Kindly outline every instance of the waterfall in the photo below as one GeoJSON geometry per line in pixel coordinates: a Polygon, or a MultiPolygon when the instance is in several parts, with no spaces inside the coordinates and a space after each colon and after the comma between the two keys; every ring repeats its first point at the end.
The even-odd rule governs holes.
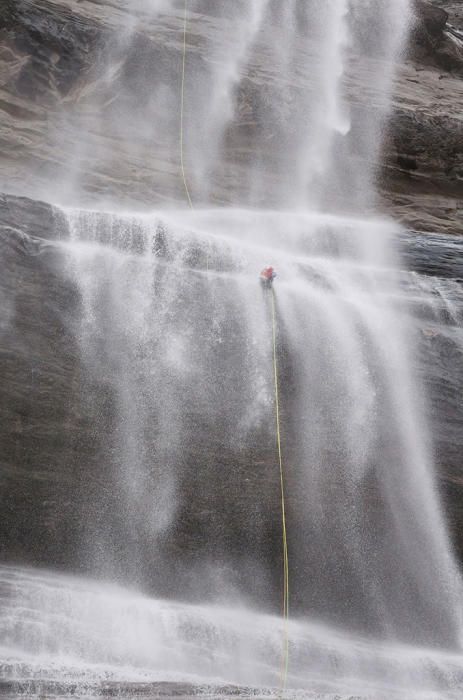
{"type": "MultiPolygon", "coordinates": [[[[396,282],[393,271],[366,254],[371,236],[386,239],[392,224],[304,213],[241,211],[234,209],[132,216],[76,211],[66,212],[70,235],[68,250],[72,274],[80,286],[83,304],[80,334],[85,370],[112,398],[115,408],[100,417],[98,430],[104,434],[112,481],[106,511],[112,525],[88,534],[89,545],[98,548],[93,566],[101,575],[122,576],[130,561],[131,579],[146,587],[160,566],[168,582],[173,578],[195,599],[205,587],[216,600],[229,593],[269,601],[265,581],[278,587],[279,569],[274,570],[275,540],[271,549],[265,540],[277,513],[273,442],[273,407],[269,308],[255,277],[263,260],[279,260],[278,305],[280,332],[288,501],[294,607],[340,624],[414,641],[455,643],[461,633],[457,615],[459,589],[433,482],[431,454],[418,408],[419,392],[411,376],[406,327],[391,301],[396,282]],[[205,538],[197,543],[194,567],[211,567],[207,582],[191,583],[190,557],[180,551],[173,563],[170,553],[177,529],[189,526],[205,538]],[[223,502],[230,498],[223,484],[235,495],[245,483],[251,509],[233,506],[223,513],[223,502]],[[242,464],[253,447],[265,454],[265,468],[242,464]]],[[[84,520],[94,527],[94,502],[84,520]]],[[[96,490],[97,503],[100,508],[103,494],[96,490]]]]}
{"type": "MultiPolygon", "coordinates": [[[[409,302],[435,295],[410,276],[411,295],[401,285],[395,243],[398,226],[371,214],[381,129],[388,112],[395,65],[407,36],[409,0],[277,0],[189,0],[187,8],[184,156],[195,209],[186,209],[179,170],[179,75],[183,36],[183,2],[138,2],[131,27],[110,56],[119,93],[113,110],[103,112],[94,94],[92,120],[101,119],[109,133],[119,133],[130,160],[139,147],[155,173],[146,186],[169,206],[130,207],[112,201],[84,207],[85,173],[79,170],[57,192],[56,213],[62,274],[78,292],[70,328],[78,342],[81,402],[94,422],[92,448],[99,456],[98,471],[86,469],[75,500],[81,522],[79,566],[93,581],[5,567],[0,570],[0,603],[9,678],[37,678],[44,662],[45,677],[93,682],[104,676],[127,682],[181,681],[266,687],[277,685],[281,634],[281,543],[278,475],[275,448],[269,297],[257,282],[265,263],[277,267],[276,295],[290,566],[290,686],[320,693],[374,693],[374,697],[449,697],[461,681],[461,586],[436,488],[432,435],[425,416],[426,395],[413,366],[415,349],[409,302]],[[157,61],[124,64],[124,52],[141,37],[155,44],[157,61]]],[[[101,143],[93,153],[102,170],[115,167],[101,143]]],[[[82,139],[89,122],[81,121],[82,139]]]]}

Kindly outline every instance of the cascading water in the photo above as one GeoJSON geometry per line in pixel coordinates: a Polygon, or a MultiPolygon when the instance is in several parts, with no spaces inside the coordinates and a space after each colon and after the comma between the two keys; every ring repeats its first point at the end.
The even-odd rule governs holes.
{"type": "MultiPolygon", "coordinates": [[[[0,578],[2,589],[10,595],[9,607],[3,608],[0,626],[7,648],[3,649],[5,686],[20,673],[23,679],[22,690],[29,694],[34,687],[32,679],[40,679],[47,693],[92,694],[103,679],[107,693],[112,680],[120,694],[151,696],[170,692],[159,687],[160,682],[192,685],[176,685],[175,696],[183,686],[185,696],[201,689],[208,695],[231,693],[227,684],[240,684],[246,697],[252,686],[268,697],[265,689],[278,684],[281,652],[281,625],[277,619],[242,608],[191,605],[153,600],[116,587],[15,569],[3,569],[0,578]],[[22,652],[19,664],[13,655],[22,652]],[[59,678],[60,684],[49,683],[54,678],[59,678]]],[[[292,661],[289,681],[300,697],[332,698],[362,696],[380,700],[457,698],[463,675],[461,656],[429,649],[388,643],[376,643],[341,632],[317,622],[291,621],[290,628],[292,661]]]]}
{"type": "MultiPolygon", "coordinates": [[[[100,454],[99,471],[87,474],[75,499],[82,523],[77,570],[145,593],[9,567],[0,570],[4,677],[95,684],[102,678],[128,682],[168,680],[267,687],[277,685],[280,651],[281,540],[275,443],[269,304],[256,279],[265,263],[276,264],[283,435],[286,468],[291,598],[289,687],[322,693],[358,693],[375,698],[453,697],[462,683],[459,575],[452,556],[434,484],[431,444],[420,408],[423,399],[412,371],[410,317],[403,308],[392,242],[397,231],[392,223],[363,216],[373,202],[373,179],[380,127],[386,114],[394,61],[406,35],[408,0],[349,2],[343,0],[189,1],[185,105],[185,164],[196,210],[166,209],[137,215],[64,207],[56,210],[64,275],[77,287],[79,303],[71,327],[79,342],[82,401],[95,420],[93,449],[100,454]],[[367,110],[362,96],[374,93],[367,110]]],[[[142,130],[150,146],[146,159],[168,152],[173,168],[162,177],[163,196],[182,197],[178,165],[179,50],[182,44],[183,2],[139,3],[148,36],[162,26],[159,55],[177,56],[154,70],[149,86],[133,80],[119,110],[106,117],[108,129],[142,130]],[[127,98],[139,91],[142,108],[137,114],[127,98]]],[[[72,172],[73,189],[85,174],[72,172]]]]}

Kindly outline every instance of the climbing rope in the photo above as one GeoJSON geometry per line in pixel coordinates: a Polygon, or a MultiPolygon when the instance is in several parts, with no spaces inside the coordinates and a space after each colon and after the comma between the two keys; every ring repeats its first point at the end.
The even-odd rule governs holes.
{"type": "Polygon", "coordinates": [[[185,84],[186,64],[187,42],[187,30],[188,8],[188,0],[185,0],[184,9],[183,34],[183,48],[182,69],[181,92],[180,119],[180,156],[181,170],[184,187],[188,203],[190,208],[193,209],[193,205],[187,181],[184,162],[184,115],[185,111],[184,107],[185,99],[185,84]]]}
{"type": "Polygon", "coordinates": [[[280,405],[277,350],[277,321],[275,297],[275,292],[272,285],[271,292],[272,321],[273,359],[275,403],[276,434],[280,479],[281,505],[282,523],[283,551],[283,650],[280,683],[281,692],[285,690],[287,682],[289,661],[289,632],[288,628],[289,616],[289,571],[287,537],[284,468],[282,455],[280,417],[280,405]]]}

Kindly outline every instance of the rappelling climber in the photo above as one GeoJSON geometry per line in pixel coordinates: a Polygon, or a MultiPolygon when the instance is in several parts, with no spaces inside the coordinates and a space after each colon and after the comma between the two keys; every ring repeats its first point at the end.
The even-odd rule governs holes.
{"type": "Polygon", "coordinates": [[[277,274],[272,266],[267,266],[260,272],[260,280],[262,287],[266,288],[268,289],[272,287],[273,282],[277,275],[277,274]]]}

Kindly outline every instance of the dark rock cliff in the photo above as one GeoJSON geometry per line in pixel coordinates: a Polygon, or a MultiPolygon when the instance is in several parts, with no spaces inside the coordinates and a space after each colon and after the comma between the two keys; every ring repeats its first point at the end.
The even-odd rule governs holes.
{"type": "MultiPolygon", "coordinates": [[[[2,262],[0,289],[4,317],[0,326],[1,374],[0,378],[1,448],[1,556],[5,559],[84,568],[79,542],[89,536],[86,507],[104,517],[112,511],[117,529],[117,505],[104,488],[109,479],[100,460],[107,446],[95,429],[96,418],[104,413],[111,417],[111,397],[105,387],[88,386],[80,365],[74,329],[81,310],[78,292],[60,273],[64,253],[52,243],[69,234],[58,210],[42,202],[66,197],[60,186],[60,176],[79,190],[83,201],[105,198],[147,206],[180,195],[178,177],[161,152],[149,160],[134,127],[130,144],[93,117],[96,97],[104,115],[112,100],[130,101],[130,94],[116,89],[140,73],[148,75],[153,61],[161,60],[154,36],[143,32],[114,46],[114,29],[128,20],[122,8],[89,0],[4,0],[0,9],[0,186],[5,193],[28,194],[36,200],[4,194],[0,199],[0,251],[2,262]],[[112,56],[125,56],[115,63],[110,79],[97,70],[110,48],[112,56]],[[75,180],[68,176],[76,162],[75,180]]],[[[396,79],[392,119],[384,150],[384,166],[379,178],[383,208],[417,231],[460,233],[462,223],[463,133],[461,106],[463,100],[462,15],[459,2],[416,3],[416,23],[409,55],[396,79]]],[[[428,333],[424,323],[418,365],[430,387],[432,416],[437,432],[437,455],[441,484],[456,545],[463,557],[463,504],[461,374],[456,370],[462,358],[444,335],[428,333]]],[[[234,476],[217,485],[217,493],[204,494],[193,514],[187,508],[179,531],[164,543],[165,550],[176,549],[179,538],[183,543],[182,557],[194,561],[191,532],[205,532],[207,518],[216,537],[208,547],[233,551],[233,536],[221,527],[220,508],[212,517],[206,499],[222,503],[220,490],[238,493],[243,479],[248,479],[248,500],[232,514],[234,522],[267,518],[268,539],[258,545],[271,552],[280,536],[271,526],[271,495],[276,488],[271,479],[262,488],[262,473],[273,458],[268,435],[260,435],[257,449],[238,453],[213,443],[204,454],[212,461],[219,453],[223,462],[235,465],[234,476]],[[261,496],[260,512],[248,508],[253,497],[261,496]]],[[[421,237],[404,242],[409,267],[423,273],[462,281],[462,272],[455,263],[463,253],[459,241],[435,236],[428,247],[421,237]]],[[[178,73],[179,27],[164,26],[158,30],[169,36],[170,60],[178,73]]],[[[240,128],[247,129],[254,118],[248,93],[242,99],[240,128]]],[[[155,576],[155,556],[146,565],[155,576]]],[[[226,186],[222,184],[218,197],[226,198],[226,186]]],[[[250,557],[257,542],[248,542],[250,557]]],[[[130,555],[121,544],[121,557],[130,555]]]]}
{"type": "Polygon", "coordinates": [[[394,99],[394,109],[384,150],[384,169],[380,184],[386,208],[407,225],[417,230],[461,233],[463,221],[461,202],[463,193],[463,125],[461,105],[463,100],[463,22],[460,4],[442,1],[429,2],[417,0],[415,4],[415,17],[408,60],[404,64],[396,84],[394,99]]]}

